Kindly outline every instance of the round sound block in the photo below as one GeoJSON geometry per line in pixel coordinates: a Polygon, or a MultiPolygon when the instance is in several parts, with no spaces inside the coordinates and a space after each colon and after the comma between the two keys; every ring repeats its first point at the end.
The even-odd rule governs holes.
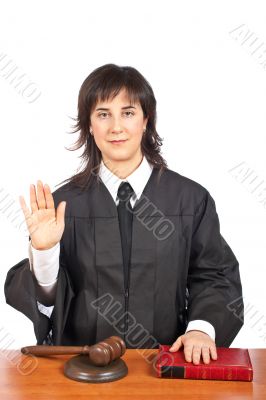
{"type": "Polygon", "coordinates": [[[99,383],[103,383],[118,380],[126,376],[128,372],[127,364],[120,358],[113,361],[108,365],[99,367],[92,364],[88,356],[89,355],[78,355],[68,360],[64,365],[64,375],[71,379],[84,382],[99,383]]]}

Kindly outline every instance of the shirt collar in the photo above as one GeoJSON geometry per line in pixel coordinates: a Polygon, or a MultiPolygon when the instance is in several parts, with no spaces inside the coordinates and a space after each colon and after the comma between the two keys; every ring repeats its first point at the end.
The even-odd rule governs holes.
{"type": "Polygon", "coordinates": [[[114,200],[116,203],[118,188],[121,182],[125,181],[129,183],[133,189],[135,194],[135,199],[139,199],[149,179],[153,169],[153,165],[149,163],[144,155],[140,164],[130,175],[123,179],[121,179],[114,174],[106,166],[102,159],[100,167],[99,174],[102,181],[108,189],[114,200]]]}

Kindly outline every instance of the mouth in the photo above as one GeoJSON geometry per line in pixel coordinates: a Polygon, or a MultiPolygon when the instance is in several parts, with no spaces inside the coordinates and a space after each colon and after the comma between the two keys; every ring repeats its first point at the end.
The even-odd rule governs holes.
{"type": "Polygon", "coordinates": [[[115,144],[121,144],[126,142],[128,140],[126,139],[122,140],[116,140],[110,141],[110,143],[115,144]]]}

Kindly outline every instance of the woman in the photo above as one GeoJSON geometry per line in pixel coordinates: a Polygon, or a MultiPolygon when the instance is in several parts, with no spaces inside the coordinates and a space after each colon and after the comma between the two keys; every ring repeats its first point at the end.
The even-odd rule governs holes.
{"type": "MultiPolygon", "coordinates": [[[[221,235],[214,201],[209,192],[200,184],[169,169],[160,152],[162,140],[156,131],[156,102],[151,86],[135,68],[107,64],[96,69],[84,80],[79,93],[77,121],[74,132],[81,131],[75,148],[85,147],[82,156],[85,165],[82,171],[69,178],[63,186],[53,192],[39,180],[36,186],[30,185],[30,211],[21,195],[20,200],[30,235],[29,258],[22,260],[8,272],[5,287],[6,302],[33,320],[37,344],[75,345],[92,344],[111,335],[122,335],[128,348],[146,348],[157,347],[159,343],[172,344],[171,351],[176,351],[183,345],[186,360],[198,364],[201,356],[205,363],[217,358],[216,346],[229,346],[244,323],[228,307],[229,303],[242,296],[238,262],[229,246],[221,235]],[[46,316],[41,305],[53,306],[52,315],[46,316]]],[[[242,299],[238,304],[238,312],[243,310],[242,299]]]]}

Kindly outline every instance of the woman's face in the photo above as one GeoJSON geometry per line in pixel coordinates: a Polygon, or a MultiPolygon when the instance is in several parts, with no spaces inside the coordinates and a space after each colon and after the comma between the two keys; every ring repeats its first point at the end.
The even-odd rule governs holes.
{"type": "Polygon", "coordinates": [[[102,154],[103,161],[108,161],[116,163],[120,161],[129,161],[140,160],[142,156],[140,144],[142,139],[143,131],[146,127],[147,121],[148,119],[144,117],[140,103],[130,104],[127,94],[123,88],[113,100],[102,102],[98,102],[91,114],[91,129],[97,146],[102,154]],[[124,140],[123,142],[115,142],[113,141],[124,140]]]}

